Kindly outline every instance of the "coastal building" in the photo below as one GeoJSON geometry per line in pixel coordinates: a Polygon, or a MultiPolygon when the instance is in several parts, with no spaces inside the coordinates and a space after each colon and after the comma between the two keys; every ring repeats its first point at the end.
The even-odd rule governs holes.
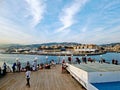
{"type": "Polygon", "coordinates": [[[0,49],[0,53],[5,53],[6,50],[4,49],[0,49]]]}
{"type": "Polygon", "coordinates": [[[120,52],[120,44],[117,44],[113,46],[114,45],[112,45],[104,47],[106,51],[111,52],[120,52]]]}
{"type": "Polygon", "coordinates": [[[65,47],[66,51],[73,52],[74,50],[74,46],[67,46],[65,47]]]}
{"type": "Polygon", "coordinates": [[[7,51],[5,52],[10,53],[18,53],[33,54],[47,54],[45,53],[53,54],[57,54],[55,53],[59,54],[63,54],[61,55],[68,54],[72,54],[76,55],[83,54],[83,55],[88,54],[99,54],[103,53],[103,50],[100,48],[103,48],[99,46],[94,44],[79,44],[73,45],[75,44],[71,45],[73,44],[67,45],[62,45],[58,44],[56,45],[42,45],[40,46],[36,49],[28,47],[26,48],[22,47],[24,48],[14,48],[10,49],[7,51]],[[33,53],[32,51],[33,49],[33,53]],[[38,52],[39,51],[41,52],[38,52]]]}
{"type": "Polygon", "coordinates": [[[120,45],[118,44],[113,47],[113,51],[118,52],[120,52],[120,45]]]}
{"type": "Polygon", "coordinates": [[[47,46],[43,45],[39,47],[39,50],[44,52],[43,55],[44,53],[47,54],[45,53],[52,54],[62,54],[60,55],[69,54],[67,55],[75,54],[73,55],[77,54],[75,55],[80,54],[97,54],[102,53],[102,50],[100,46],[93,44],[81,44],[73,45],[69,44],[71,45],[51,45],[47,46]]]}
{"type": "Polygon", "coordinates": [[[40,46],[38,50],[40,50],[46,52],[60,52],[61,47],[57,45],[46,46],[42,45],[43,46],[40,46]]]}
{"type": "Polygon", "coordinates": [[[75,46],[74,47],[74,52],[77,53],[87,53],[85,54],[90,53],[94,53],[99,52],[100,48],[100,47],[94,44],[83,44],[75,46]]]}

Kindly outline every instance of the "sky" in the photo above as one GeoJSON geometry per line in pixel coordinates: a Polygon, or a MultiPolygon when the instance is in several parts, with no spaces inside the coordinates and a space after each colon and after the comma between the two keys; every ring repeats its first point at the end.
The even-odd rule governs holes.
{"type": "Polygon", "coordinates": [[[0,44],[38,44],[52,42],[74,42],[86,44],[104,44],[111,43],[120,42],[120,0],[0,0],[0,44]]]}

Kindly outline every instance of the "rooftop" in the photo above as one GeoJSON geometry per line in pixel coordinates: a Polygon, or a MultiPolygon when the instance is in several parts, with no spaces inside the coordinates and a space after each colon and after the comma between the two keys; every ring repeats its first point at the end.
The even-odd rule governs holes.
{"type": "Polygon", "coordinates": [[[84,70],[84,71],[91,72],[107,72],[116,71],[120,71],[120,65],[116,65],[104,63],[100,64],[102,63],[96,62],[95,63],[93,62],[94,63],[87,62],[87,64],[83,63],[79,64],[73,64],[73,66],[77,67],[84,70]]]}

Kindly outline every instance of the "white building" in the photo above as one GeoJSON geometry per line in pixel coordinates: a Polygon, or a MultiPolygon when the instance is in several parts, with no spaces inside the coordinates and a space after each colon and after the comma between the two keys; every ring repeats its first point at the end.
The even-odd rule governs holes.
{"type": "Polygon", "coordinates": [[[89,53],[99,51],[99,49],[100,47],[96,45],[92,44],[81,44],[83,45],[74,46],[74,51],[78,53],[89,53]]]}

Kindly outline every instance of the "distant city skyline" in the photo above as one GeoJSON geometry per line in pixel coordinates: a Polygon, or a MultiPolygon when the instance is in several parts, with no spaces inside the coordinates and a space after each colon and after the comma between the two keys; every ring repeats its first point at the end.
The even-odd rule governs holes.
{"type": "Polygon", "coordinates": [[[0,44],[15,44],[37,44],[53,42],[74,42],[86,44],[92,43],[97,44],[102,44],[120,42],[120,0],[0,0],[0,44]]]}

